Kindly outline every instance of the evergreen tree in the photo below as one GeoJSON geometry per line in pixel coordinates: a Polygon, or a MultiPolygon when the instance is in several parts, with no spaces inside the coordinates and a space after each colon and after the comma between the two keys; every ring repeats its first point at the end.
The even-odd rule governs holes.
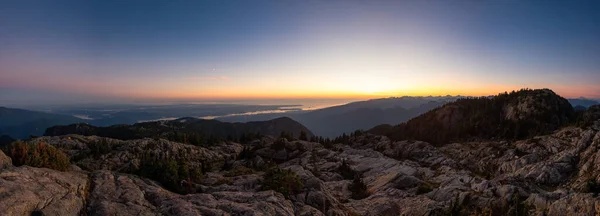
{"type": "Polygon", "coordinates": [[[307,141],[308,141],[307,134],[305,131],[301,131],[298,139],[300,140],[307,141]]]}
{"type": "Polygon", "coordinates": [[[363,199],[369,196],[369,194],[367,190],[367,187],[362,180],[362,179],[359,175],[355,175],[354,179],[351,185],[349,185],[349,189],[352,193],[351,198],[357,200],[363,199]]]}

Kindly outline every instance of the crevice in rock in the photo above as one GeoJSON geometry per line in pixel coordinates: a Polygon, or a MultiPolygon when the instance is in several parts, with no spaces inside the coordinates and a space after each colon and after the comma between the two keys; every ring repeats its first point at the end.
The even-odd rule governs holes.
{"type": "Polygon", "coordinates": [[[87,178],[86,187],[83,191],[83,195],[82,193],[81,196],[83,200],[83,206],[79,213],[80,216],[84,216],[88,215],[89,211],[90,210],[87,209],[92,207],[88,205],[90,204],[89,199],[94,188],[95,188],[95,184],[92,178],[93,177],[93,173],[89,172],[88,174],[87,172],[87,178]]]}

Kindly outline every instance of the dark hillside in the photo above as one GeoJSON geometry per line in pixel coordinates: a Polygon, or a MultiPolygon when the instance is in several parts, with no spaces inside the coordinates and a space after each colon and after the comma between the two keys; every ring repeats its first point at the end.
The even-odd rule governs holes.
{"type": "Polygon", "coordinates": [[[47,128],[52,126],[85,122],[86,121],[72,116],[57,114],[35,111],[20,109],[0,107],[0,135],[7,135],[19,139],[29,138],[31,136],[41,136],[47,128]]]}
{"type": "Polygon", "coordinates": [[[64,126],[55,126],[47,129],[44,136],[56,136],[72,134],[76,134],[88,136],[93,135],[124,140],[139,139],[150,137],[151,138],[164,138],[175,141],[197,145],[213,144],[215,142],[221,140],[236,140],[242,136],[255,135],[265,135],[278,136],[283,132],[298,137],[301,131],[306,132],[308,137],[312,137],[313,133],[301,124],[287,117],[272,119],[274,120],[243,123],[228,123],[215,120],[206,120],[194,118],[185,118],[169,121],[165,121],[147,122],[130,125],[116,125],[105,127],[98,127],[85,124],[75,124],[64,126]]]}
{"type": "Polygon", "coordinates": [[[502,93],[494,97],[467,98],[461,99],[432,110],[405,123],[389,128],[377,126],[369,131],[373,133],[386,135],[395,140],[401,140],[412,139],[426,141],[438,145],[446,144],[451,142],[484,139],[519,139],[549,133],[575,120],[575,114],[573,108],[567,100],[557,95],[549,89],[542,89],[536,90],[524,89],[516,92],[502,93]]]}

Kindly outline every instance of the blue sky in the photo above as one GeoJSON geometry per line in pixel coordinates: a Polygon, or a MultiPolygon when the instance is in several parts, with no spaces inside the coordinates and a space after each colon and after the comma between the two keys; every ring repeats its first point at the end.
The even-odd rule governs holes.
{"type": "Polygon", "coordinates": [[[0,9],[0,103],[40,100],[72,102],[84,100],[98,101],[243,99],[256,98],[367,98],[408,95],[486,95],[526,87],[535,88],[548,87],[567,97],[600,97],[600,39],[600,3],[596,1],[299,1],[248,1],[1,1],[0,9]]]}

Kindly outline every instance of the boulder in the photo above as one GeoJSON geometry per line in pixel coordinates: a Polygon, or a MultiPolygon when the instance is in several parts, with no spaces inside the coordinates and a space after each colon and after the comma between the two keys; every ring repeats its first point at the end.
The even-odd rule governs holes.
{"type": "Polygon", "coordinates": [[[0,169],[1,169],[13,166],[12,165],[12,159],[6,155],[0,149],[0,169]]]}
{"type": "Polygon", "coordinates": [[[0,171],[0,215],[29,215],[36,212],[46,215],[79,215],[84,209],[89,182],[86,174],[81,172],[64,172],[43,168],[37,168],[25,166],[6,168],[0,171]]]}

